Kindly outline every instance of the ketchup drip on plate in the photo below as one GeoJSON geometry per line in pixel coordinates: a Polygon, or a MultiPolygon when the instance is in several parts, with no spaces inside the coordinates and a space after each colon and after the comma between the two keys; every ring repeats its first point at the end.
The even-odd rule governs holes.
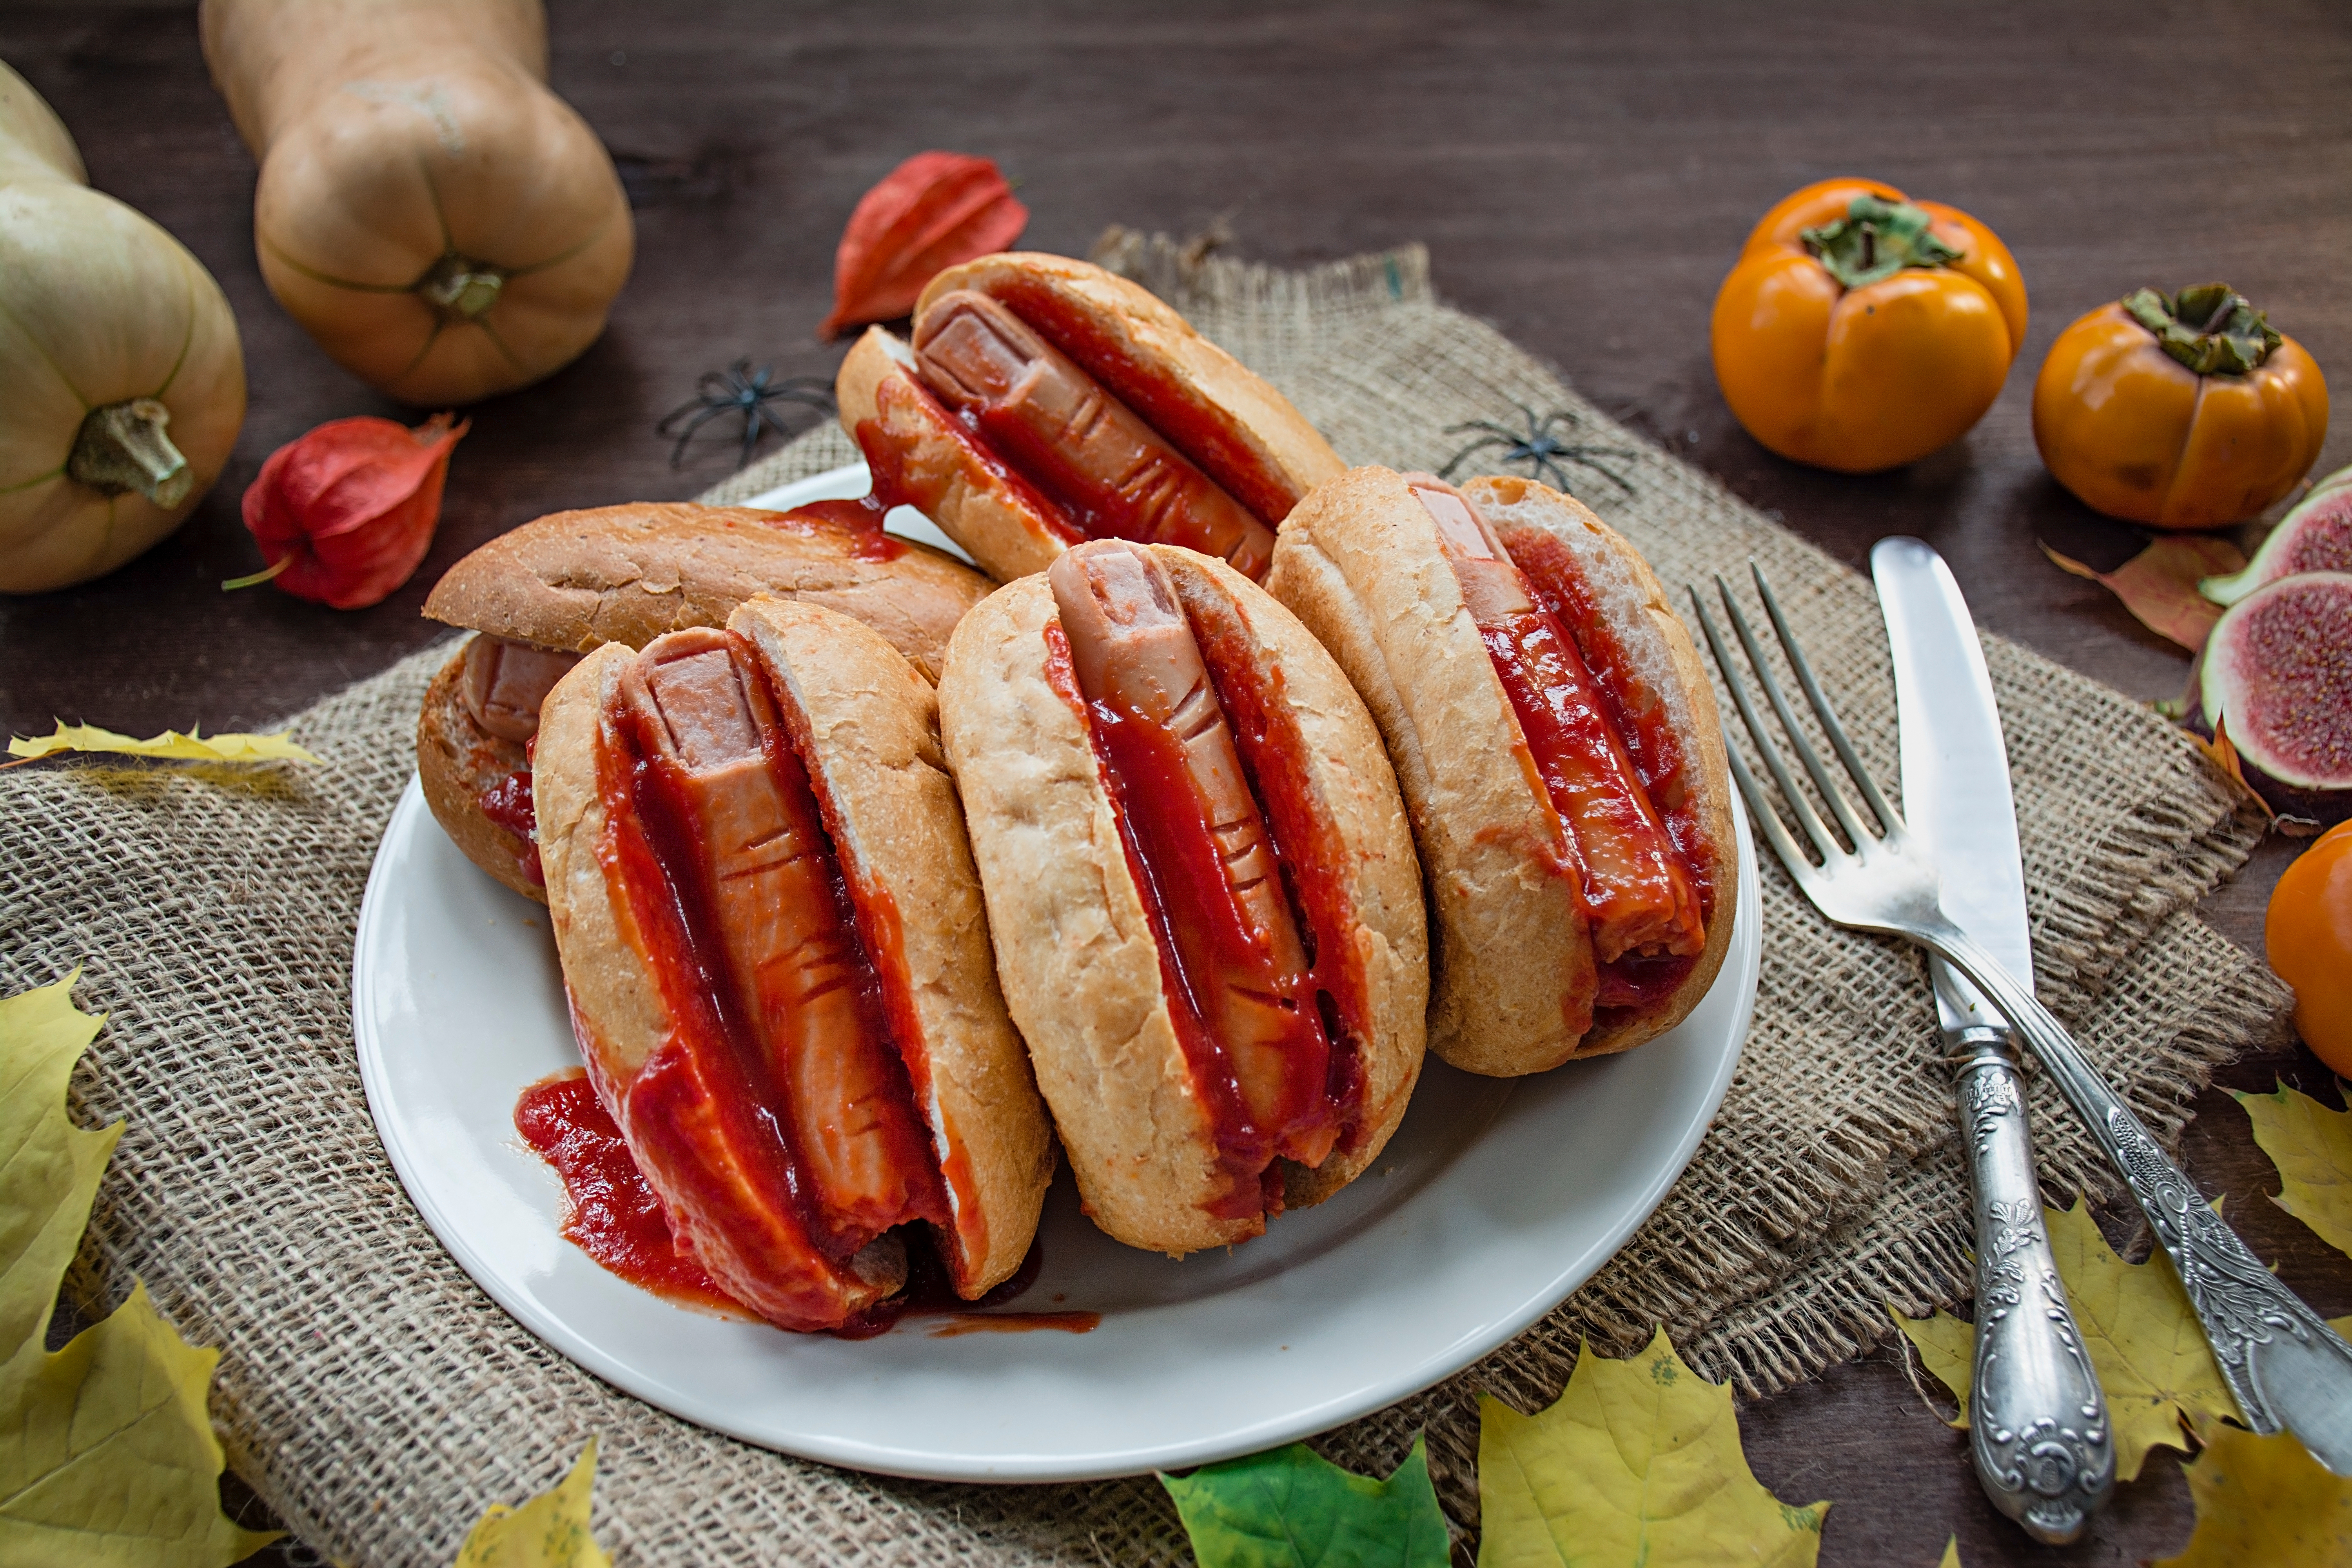
{"type": "Polygon", "coordinates": [[[635,1165],[622,1134],[583,1069],[572,1069],[533,1083],[523,1091],[513,1110],[514,1125],[526,1144],[555,1169],[564,1184],[565,1197],[562,1233],[599,1265],[625,1280],[678,1304],[730,1315],[743,1315],[747,1310],[719,1288],[699,1263],[679,1249],[659,1201],[635,1165]]]}
{"type": "MultiPolygon", "coordinates": [[[[583,1071],[572,1068],[529,1086],[517,1101],[513,1121],[525,1143],[554,1168],[566,1188],[562,1234],[607,1271],[667,1300],[732,1317],[754,1316],[717,1285],[698,1261],[678,1247],[657,1198],[632,1160],[622,1134],[583,1071]]],[[[1017,1273],[974,1302],[956,1299],[935,1250],[910,1227],[908,1288],[832,1332],[847,1340],[877,1337],[908,1317],[948,1317],[931,1337],[1047,1329],[1085,1333],[1098,1324],[1101,1314],[1093,1311],[989,1312],[1019,1298],[1034,1285],[1043,1263],[1042,1244],[1034,1245],[1017,1273]]]]}

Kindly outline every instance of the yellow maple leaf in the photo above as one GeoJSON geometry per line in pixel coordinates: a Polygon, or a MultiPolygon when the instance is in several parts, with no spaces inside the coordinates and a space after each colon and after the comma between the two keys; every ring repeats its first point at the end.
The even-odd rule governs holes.
{"type": "Polygon", "coordinates": [[[1798,1508],[1782,1503],[1753,1478],[1741,1449],[1729,1390],[1699,1378],[1679,1359],[1662,1328],[1645,1351],[1623,1362],[1603,1360],[1584,1348],[1560,1400],[1537,1416],[1523,1415],[1489,1395],[1480,1394],[1481,1568],[1678,1568],[1731,1563],[1803,1568],[1817,1563],[1826,1501],[1798,1508]]]}
{"type": "Polygon", "coordinates": [[[0,1002],[0,1562],[32,1568],[223,1568],[277,1538],[243,1531],[220,1513],[218,1486],[225,1458],[211,1427],[206,1395],[218,1352],[188,1346],[157,1314],[141,1286],[121,1307],[53,1353],[46,1350],[46,1326],[121,1125],[93,1133],[74,1126],[65,1110],[66,1079],[103,1020],[73,1008],[68,978],[0,1002]]]}
{"type": "Polygon", "coordinates": [[[516,1508],[493,1502],[462,1544],[454,1568],[609,1568],[609,1560],[590,1533],[591,1505],[596,1458],[596,1438],[592,1435],[571,1471],[556,1485],[516,1508]]]}
{"type": "Polygon", "coordinates": [[[1948,1543],[1945,1552],[1939,1562],[1938,1568],[1962,1568],[1961,1560],[1957,1548],[1957,1537],[1955,1535],[1948,1539],[1948,1543]]]}
{"type": "Polygon", "coordinates": [[[2334,1110],[2281,1082],[2270,1096],[2231,1091],[2251,1120],[2254,1139],[2279,1171],[2283,1190],[2271,1201],[2299,1219],[2330,1245],[2352,1256],[2352,1110],[2334,1110]]]}
{"type": "Polygon", "coordinates": [[[2336,1476],[2320,1466],[2291,1434],[2262,1436],[2209,1418],[2199,1418],[2195,1427],[2204,1452],[2184,1468],[2198,1516],[2194,1531],[2183,1553],[2153,1564],[2155,1568],[2338,1568],[2352,1561],[2352,1479],[2336,1476]]]}
{"type": "Polygon", "coordinates": [[[1899,1329],[1912,1342],[1925,1368],[1953,1394],[1959,1406],[1957,1415],[1948,1425],[1964,1430],[1969,1425],[1968,1413],[1971,1388],[1974,1338],[1973,1325],[1939,1310],[1927,1320],[1908,1319],[1889,1306],[1889,1312],[1899,1329]]]}
{"type": "Polygon", "coordinates": [[[290,731],[266,735],[235,732],[202,737],[195,728],[185,733],[171,730],[145,741],[89,724],[68,726],[59,721],[51,735],[31,739],[11,737],[6,747],[11,755],[26,760],[68,752],[109,753],[168,759],[236,763],[283,761],[316,763],[321,759],[289,740],[290,731]]]}
{"type": "Polygon", "coordinates": [[[27,1343],[43,1341],[60,1280],[77,1250],[103,1172],[124,1125],[85,1131],[63,1113],[67,1085],[73,1067],[105,1020],[76,1009],[69,995],[79,970],[58,984],[0,1000],[0,1169],[6,1173],[0,1193],[0,1357],[12,1357],[27,1343]]]}
{"type": "MultiPolygon", "coordinates": [[[[2239,1414],[2192,1308],[2168,1259],[2158,1252],[2139,1265],[2126,1264],[2107,1247],[2086,1206],[2079,1200],[2070,1210],[2043,1210],[2053,1248],[2084,1342],[2106,1397],[2120,1480],[2135,1479],[2150,1447],[2160,1445],[2186,1449],[2180,1421],[2192,1415],[2237,1417],[2239,1414]]],[[[1922,1360],[1959,1401],[1964,1426],[1973,1354],[1973,1327],[1940,1313],[1929,1321],[1895,1320],[1921,1351],[1922,1360]]]]}
{"type": "Polygon", "coordinates": [[[2158,1250],[2140,1265],[2126,1264],[2108,1247],[2086,1205],[2079,1197],[2071,1209],[2044,1211],[2053,1249],[2087,1350],[2106,1397],[2115,1439],[2119,1479],[2135,1479],[2148,1448],[2158,1444],[2184,1449],[2179,1423],[2184,1416],[2239,1417],[2240,1413],[2211,1352],[2210,1343],[2168,1258],[2158,1250]]]}

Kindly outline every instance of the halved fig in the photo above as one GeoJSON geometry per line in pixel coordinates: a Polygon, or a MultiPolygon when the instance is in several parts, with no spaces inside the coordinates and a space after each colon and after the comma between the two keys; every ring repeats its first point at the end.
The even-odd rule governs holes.
{"type": "Polygon", "coordinates": [[[2277,811],[2332,823],[2352,815],[2352,572],[2312,572],[2286,577],[2259,587],[2226,612],[2215,626],[2204,650],[2189,724],[2205,734],[2225,731],[2249,783],[2277,811]]]}
{"type": "Polygon", "coordinates": [[[2236,605],[2266,584],[2293,575],[2318,572],[2352,573],[2352,468],[2326,476],[2274,527],[2246,568],[2231,575],[2205,578],[2199,584],[2200,592],[2210,601],[2227,606],[2236,605]]]}

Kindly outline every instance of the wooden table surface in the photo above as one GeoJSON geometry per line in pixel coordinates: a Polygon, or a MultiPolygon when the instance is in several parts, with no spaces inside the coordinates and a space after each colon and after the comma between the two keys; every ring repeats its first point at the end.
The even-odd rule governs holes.
{"type": "MultiPolygon", "coordinates": [[[[413,582],[375,609],[338,614],[265,588],[223,596],[217,583],[259,565],[236,500],[271,449],[331,416],[402,413],[330,363],[268,297],[249,232],[255,169],[205,76],[190,5],[16,0],[0,12],[0,54],[51,100],[80,142],[95,184],[162,221],[213,269],[238,314],[253,395],[243,437],[219,485],[175,537],[102,582],[0,605],[0,725],[45,732],[53,715],[131,731],[260,726],[437,636],[416,610],[442,569],[499,531],[558,508],[690,496],[729,471],[730,445],[711,438],[676,470],[652,426],[709,372],[743,355],[784,374],[829,374],[841,351],[816,342],[836,237],[857,195],[908,153],[937,146],[996,157],[1034,214],[1025,245],[1081,254],[1108,223],[1188,234],[1227,214],[1241,255],[1294,264],[1423,239],[1441,292],[1552,362],[1603,406],[1857,567],[1880,535],[1920,534],[1948,556],[1981,623],[2144,700],[2178,694],[2188,660],[2037,552],[2037,539],[2108,568],[2139,540],[2074,502],[2041,470],[2028,429],[2032,371],[2063,324],[2136,287],[2226,279],[2340,375],[2352,374],[2352,10],[2316,0],[2269,4],[1881,5],[1197,5],[1160,15],[1057,3],[777,7],[741,0],[561,2],[552,7],[553,81],[612,147],[635,206],[639,259],[602,342],[544,384],[472,408],[434,550],[413,582]],[[1752,219],[1787,190],[1832,174],[1864,174],[1964,207],[2012,247],[2033,300],[2028,342],[1999,405],[1962,443],[1904,470],[1860,479],[1803,469],[1765,454],[1732,421],[1715,389],[1706,345],[1711,296],[1752,219]]],[[[2076,1549],[2036,1549],[1983,1503],[1964,1453],[1885,1351],[1741,1412],[1751,1466],[1784,1499],[1832,1499],[1822,1563],[1927,1568],[1956,1531],[1967,1563],[2128,1563],[2179,1550],[2191,1517],[2178,1465],[2158,1456],[2076,1549]]],[[[2190,1165],[2284,1278],[2330,1315],[2352,1310],[2352,1266],[2260,1196],[2276,1184],[2234,1103],[2209,1091],[2188,1141],[2190,1165]]],[[[2294,847],[2273,843],[2207,905],[2223,931],[2258,948],[2263,902],[2294,847]]],[[[2245,1058],[2224,1081],[2265,1089],[2279,1076],[2333,1100],[2326,1070],[2291,1047],[2245,1058]]],[[[2352,461],[2352,420],[2339,420],[2320,469],[2352,461]]]]}

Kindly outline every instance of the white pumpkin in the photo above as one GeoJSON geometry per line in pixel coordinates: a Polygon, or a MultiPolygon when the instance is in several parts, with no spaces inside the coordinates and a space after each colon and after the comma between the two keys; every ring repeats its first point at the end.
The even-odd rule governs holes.
{"type": "Polygon", "coordinates": [[[235,445],[247,404],[241,345],[229,303],[205,268],[163,229],[124,204],[89,187],[78,151],[58,118],[22,78],[0,62],[0,592],[32,594],[102,575],[152,545],[180,523],[215,479],[235,445]]]}

